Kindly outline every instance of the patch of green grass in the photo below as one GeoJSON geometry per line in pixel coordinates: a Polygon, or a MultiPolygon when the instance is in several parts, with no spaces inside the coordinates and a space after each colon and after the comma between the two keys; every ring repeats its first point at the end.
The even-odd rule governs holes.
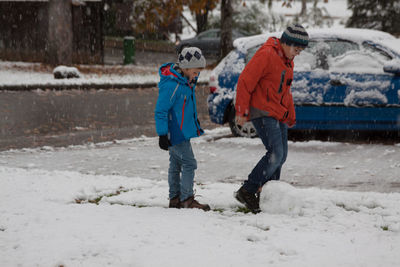
{"type": "Polygon", "coordinates": [[[111,197],[116,196],[122,193],[130,191],[128,190],[130,189],[125,189],[122,187],[119,188],[119,189],[114,192],[113,192],[109,194],[101,195],[93,199],[75,199],[75,203],[80,204],[89,203],[98,205],[100,201],[101,201],[103,197],[111,197]]]}
{"type": "Polygon", "coordinates": [[[384,231],[389,231],[389,227],[387,226],[381,226],[381,229],[384,231]]]}
{"type": "Polygon", "coordinates": [[[247,214],[247,213],[251,213],[251,210],[246,207],[237,207],[237,210],[236,208],[235,212],[239,212],[247,214]]]}
{"type": "Polygon", "coordinates": [[[88,202],[94,204],[98,205],[101,200],[103,197],[104,196],[101,196],[97,197],[98,198],[88,200],[88,202]]]}
{"type": "Polygon", "coordinates": [[[226,209],[220,208],[214,208],[213,211],[216,212],[223,213],[225,210],[226,209]]]}

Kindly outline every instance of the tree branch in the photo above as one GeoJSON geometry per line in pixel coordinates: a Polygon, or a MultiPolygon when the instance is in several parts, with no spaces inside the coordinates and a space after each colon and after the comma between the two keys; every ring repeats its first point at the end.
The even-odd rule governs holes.
{"type": "Polygon", "coordinates": [[[189,26],[197,33],[197,31],[192,25],[186,17],[182,14],[181,15],[182,17],[189,26]]]}

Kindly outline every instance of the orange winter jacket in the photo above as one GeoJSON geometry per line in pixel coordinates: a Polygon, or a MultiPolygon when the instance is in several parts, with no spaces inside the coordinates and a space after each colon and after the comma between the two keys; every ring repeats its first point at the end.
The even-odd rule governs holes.
{"type": "Polygon", "coordinates": [[[248,63],[239,78],[237,86],[236,99],[235,107],[237,116],[248,116],[252,119],[262,116],[269,116],[287,124],[291,127],[295,125],[295,113],[293,100],[290,88],[293,78],[293,62],[287,59],[282,49],[279,39],[271,37],[260,47],[253,57],[248,63]]]}

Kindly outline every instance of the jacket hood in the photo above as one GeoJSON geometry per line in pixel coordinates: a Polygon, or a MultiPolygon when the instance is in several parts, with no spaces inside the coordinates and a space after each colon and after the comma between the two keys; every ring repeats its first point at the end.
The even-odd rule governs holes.
{"type": "Polygon", "coordinates": [[[159,69],[160,80],[161,82],[169,80],[174,80],[178,82],[185,83],[187,82],[185,78],[178,72],[174,69],[175,63],[164,63],[159,69]]]}
{"type": "Polygon", "coordinates": [[[283,50],[279,39],[275,37],[271,37],[266,41],[265,46],[267,46],[272,47],[285,63],[291,63],[292,61],[293,60],[289,60],[285,55],[283,50]]]}

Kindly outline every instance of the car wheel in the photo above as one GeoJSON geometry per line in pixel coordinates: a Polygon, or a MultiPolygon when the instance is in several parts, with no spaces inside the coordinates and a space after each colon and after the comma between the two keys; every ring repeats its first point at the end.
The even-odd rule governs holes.
{"type": "Polygon", "coordinates": [[[230,110],[229,116],[228,118],[229,124],[231,131],[234,136],[247,137],[252,138],[257,137],[257,133],[251,121],[247,122],[242,126],[236,124],[235,117],[235,109],[233,106],[230,110]]]}

